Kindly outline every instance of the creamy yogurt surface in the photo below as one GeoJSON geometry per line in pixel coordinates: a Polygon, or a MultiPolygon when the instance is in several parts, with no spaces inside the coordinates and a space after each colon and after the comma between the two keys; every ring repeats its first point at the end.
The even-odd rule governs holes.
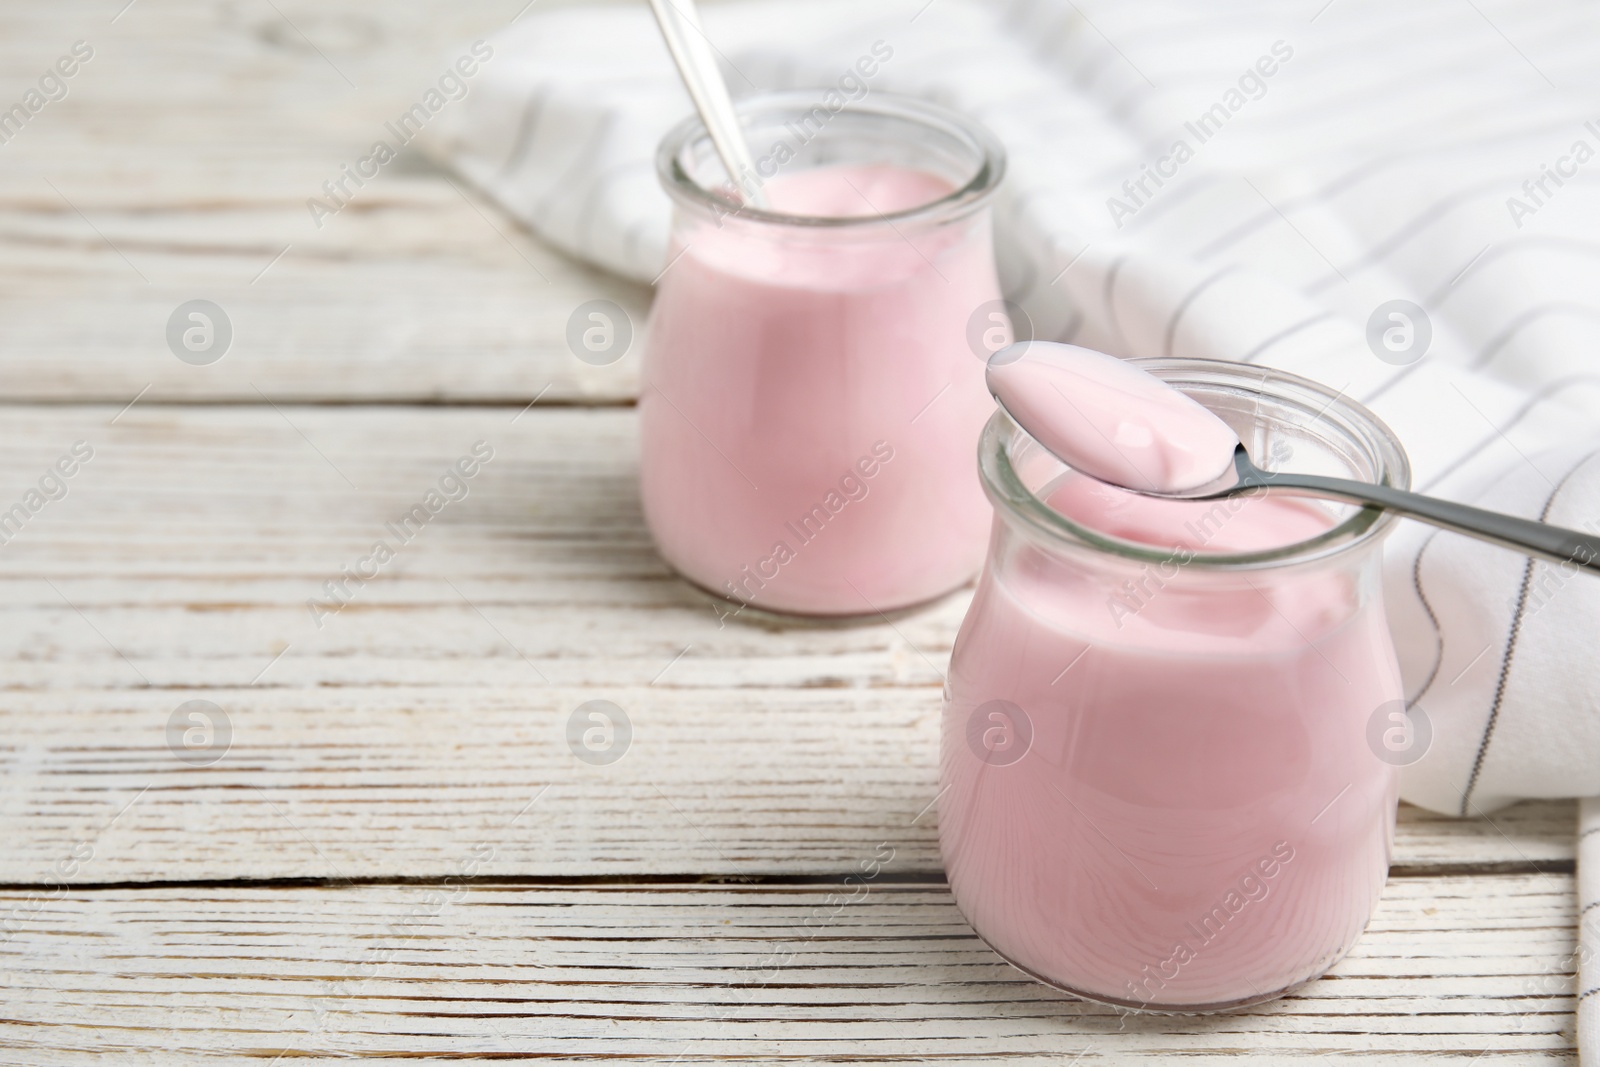
{"type": "Polygon", "coordinates": [[[1171,493],[1194,489],[1216,480],[1228,470],[1239,442],[1237,435],[1215,414],[1179,390],[1122,359],[1079,346],[1031,340],[1000,349],[989,361],[986,376],[989,389],[1014,420],[1047,450],[1078,471],[1108,483],[1146,492],[1171,493]]]}

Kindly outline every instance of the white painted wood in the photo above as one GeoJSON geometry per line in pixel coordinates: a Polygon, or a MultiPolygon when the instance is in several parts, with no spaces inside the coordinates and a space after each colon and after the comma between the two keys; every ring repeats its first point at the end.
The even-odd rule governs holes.
{"type": "MultiPolygon", "coordinates": [[[[181,888],[65,893],[19,919],[1,947],[8,984],[0,1036],[0,1062],[42,1066],[113,1054],[117,1063],[267,1063],[346,1057],[384,1059],[538,1057],[545,1062],[973,1062],[1135,1064],[1166,1056],[1204,1065],[1360,1055],[1362,1063],[1572,1063],[1572,879],[1532,876],[1398,878],[1391,883],[1368,931],[1330,976],[1261,1008],[1210,1018],[1127,1017],[1062,996],[1012,970],[976,938],[942,888],[878,884],[853,904],[830,903],[832,889],[431,887],[287,888],[181,888]]],[[[17,893],[4,893],[0,907],[27,909],[17,893]]],[[[473,855],[464,837],[457,858],[473,855]]]]}
{"type": "Polygon", "coordinates": [[[95,53],[68,82],[67,98],[47,105],[0,152],[0,398],[126,401],[148,387],[147,399],[291,399],[522,400],[620,401],[635,394],[638,344],[613,367],[591,367],[571,355],[564,336],[570,313],[591,298],[617,301],[642,331],[647,292],[566,260],[408,146],[340,212],[316,225],[305,203],[384,134],[383,126],[429,88],[463,44],[491,34],[524,7],[524,0],[359,5],[222,3],[215,0],[138,1],[115,20],[119,2],[9,6],[0,11],[0,97],[9,107],[77,39],[95,53]],[[165,324],[177,305],[198,297],[220,304],[233,322],[234,344],[222,361],[202,368],[181,362],[166,348],[165,324]]]}
{"type": "MultiPolygon", "coordinates": [[[[720,621],[710,599],[673,577],[651,548],[636,502],[632,410],[267,407],[164,407],[143,402],[133,407],[0,408],[0,505],[10,504],[76,439],[94,442],[95,455],[0,553],[0,769],[1,881],[41,882],[73,842],[94,843],[81,878],[98,883],[168,879],[443,877],[464,839],[493,842],[502,875],[828,874],[845,871],[880,842],[892,843],[907,871],[938,871],[935,810],[940,677],[967,594],[908,617],[848,627],[720,621]],[[316,625],[306,605],[480,438],[496,449],[460,503],[451,505],[342,611],[316,625]],[[589,699],[614,700],[632,719],[633,746],[616,764],[590,767],[566,746],[566,720],[589,699]],[[213,700],[231,721],[232,747],[214,766],[189,766],[167,749],[167,722],[183,701],[213,700]],[[506,823],[543,789],[542,798],[514,828],[506,823]]],[[[1572,861],[1573,806],[1523,804],[1486,822],[1449,820],[1406,809],[1394,862],[1403,869],[1547,868],[1572,861]]]]}

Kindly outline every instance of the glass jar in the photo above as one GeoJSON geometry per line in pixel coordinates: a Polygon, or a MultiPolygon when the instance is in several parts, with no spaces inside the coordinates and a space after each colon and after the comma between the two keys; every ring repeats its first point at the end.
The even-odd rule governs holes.
{"type": "Polygon", "coordinates": [[[1004,171],[1003,150],[980,125],[933,105],[876,92],[831,110],[820,92],[786,92],[745,99],[738,108],[758,173],[743,176],[745,190],[759,185],[772,200],[768,210],[739,205],[717,190],[728,182],[702,124],[691,118],[667,135],[657,152],[657,172],[675,207],[667,267],[659,278],[644,352],[640,401],[641,493],[648,525],[663,556],[682,576],[719,596],[767,611],[829,616],[870,615],[931,600],[969,581],[981,565],[990,516],[969,452],[993,406],[982,379],[988,350],[968,343],[969,321],[1000,306],[989,204],[1004,171]]]}
{"type": "MultiPolygon", "coordinates": [[[[1369,740],[1372,724],[1405,705],[1382,600],[1380,546],[1394,518],[1374,510],[1270,494],[1253,500],[1172,503],[1121,494],[1139,507],[1182,508],[1180,549],[1120,537],[1112,522],[1061,513],[1062,487],[1080,479],[999,412],[984,430],[979,455],[982,480],[997,513],[987,563],[952,653],[942,724],[940,840],[949,882],[959,907],[977,933],[1007,960],[1046,983],[1088,999],[1136,1009],[1188,1012],[1220,1010],[1266,1000],[1323,973],[1345,954],[1363,929],[1386,879],[1397,801],[1396,769],[1369,740]],[[1240,552],[1250,527],[1281,510],[1311,535],[1240,552]]],[[[1136,362],[1206,405],[1231,425],[1259,463],[1408,487],[1409,464],[1393,434],[1365,408],[1297,376],[1240,364],[1162,359],[1136,362]]]]}

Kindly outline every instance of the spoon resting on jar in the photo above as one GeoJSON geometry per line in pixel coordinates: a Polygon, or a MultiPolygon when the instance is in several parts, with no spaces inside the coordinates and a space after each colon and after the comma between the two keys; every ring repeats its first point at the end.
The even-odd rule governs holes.
{"type": "Polygon", "coordinates": [[[1082,347],[1031,340],[1004,347],[989,358],[986,377],[990,392],[1015,422],[1049,452],[1074,469],[1100,481],[1144,495],[1187,500],[1212,500],[1264,490],[1336,499],[1376,507],[1558,563],[1570,563],[1600,574],[1600,538],[1565,528],[1362,481],[1286,471],[1267,471],[1256,465],[1234,431],[1216,415],[1184,393],[1124,360],[1082,347]]]}

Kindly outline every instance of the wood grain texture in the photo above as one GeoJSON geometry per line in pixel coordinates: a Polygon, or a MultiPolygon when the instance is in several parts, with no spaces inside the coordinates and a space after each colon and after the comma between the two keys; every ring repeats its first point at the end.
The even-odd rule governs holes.
{"type": "Polygon", "coordinates": [[[827,885],[804,889],[659,887],[595,890],[526,887],[196,888],[66,893],[42,902],[0,893],[14,932],[1,944],[8,986],[0,1036],[0,1063],[46,1067],[107,1053],[119,1063],[256,1063],[348,1058],[687,1063],[699,1062],[1136,1063],[1168,1055],[1201,1065],[1355,1055],[1365,1063],[1572,1063],[1572,888],[1570,877],[1514,876],[1397,879],[1391,883],[1366,934],[1328,977],[1268,1006],[1211,1018],[1132,1017],[1062,996],[1011,969],[973,934],[942,887],[892,885],[887,873],[852,904],[827,885]]]}
{"type": "MultiPolygon", "coordinates": [[[[711,599],[675,578],[651,548],[635,495],[635,416],[631,410],[266,407],[164,407],[143,402],[126,411],[96,406],[0,409],[0,510],[22,495],[76,439],[94,443],[95,455],[0,552],[0,655],[6,692],[0,706],[0,822],[10,830],[0,881],[41,883],[75,842],[95,849],[77,880],[110,883],[168,879],[444,877],[462,840],[488,840],[498,849],[495,876],[838,874],[887,841],[909,871],[936,872],[936,767],[941,675],[968,594],[907,616],[847,627],[721,619],[711,599]],[[613,700],[632,720],[632,745],[616,763],[593,767],[567,745],[567,720],[589,699],[613,700]],[[404,546],[386,530],[480,439],[496,450],[467,491],[404,546]],[[169,747],[168,722],[182,702],[212,700],[231,723],[231,747],[207,767],[182,762],[169,747]],[[396,542],[399,555],[318,626],[306,604],[380,538],[396,542]]],[[[1571,869],[1574,807],[1566,802],[1519,805],[1488,820],[1456,821],[1406,809],[1394,859],[1401,870],[1571,869]]]]}
{"type": "Polygon", "coordinates": [[[78,39],[95,49],[60,101],[47,104],[0,152],[0,398],[125,402],[148,387],[147,399],[220,400],[457,400],[624,402],[635,393],[638,343],[613,366],[591,367],[575,357],[566,345],[567,318],[588,299],[612,299],[642,328],[648,293],[556,254],[409,145],[338,214],[316,225],[305,203],[383,135],[383,124],[414,103],[465,45],[504,26],[525,0],[364,5],[138,2],[114,21],[120,2],[6,6],[0,13],[0,95],[9,107],[78,39]],[[235,328],[232,347],[220,362],[200,368],[175,359],[165,341],[166,321],[179,304],[198,297],[220,304],[235,328]]]}

